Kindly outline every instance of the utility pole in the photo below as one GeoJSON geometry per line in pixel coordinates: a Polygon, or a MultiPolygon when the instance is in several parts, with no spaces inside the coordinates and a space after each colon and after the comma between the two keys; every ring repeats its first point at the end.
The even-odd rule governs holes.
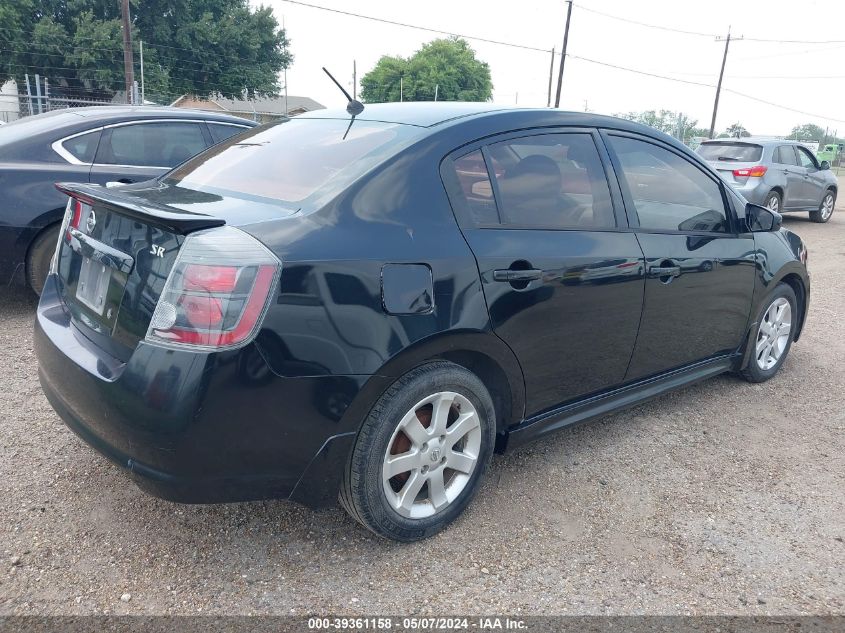
{"type": "Polygon", "coordinates": [[[140,55],[141,91],[141,106],[145,103],[144,74],[144,66],[143,45],[143,41],[139,39],[140,55]]]}
{"type": "Polygon", "coordinates": [[[436,84],[435,88],[434,99],[435,103],[438,100],[439,84],[436,84]]]}
{"type": "Polygon", "coordinates": [[[730,41],[731,41],[730,27],[729,27],[727,36],[725,42],[725,48],[718,82],[713,111],[709,136],[710,139],[714,138],[716,121],[721,89],[722,85],[730,41]]]}
{"type": "Polygon", "coordinates": [[[356,60],[353,60],[353,100],[357,100],[357,71],[356,60]]]}
{"type": "Polygon", "coordinates": [[[555,108],[559,108],[564,70],[564,69],[567,52],[568,38],[570,26],[572,7],[572,0],[567,0],[568,5],[565,29],[561,59],[559,67],[559,71],[555,102],[555,108]]]}
{"type": "Polygon", "coordinates": [[[547,107],[551,107],[551,99],[553,79],[553,75],[555,55],[555,51],[554,46],[551,52],[551,57],[549,73],[548,92],[547,103],[547,107]]]}
{"type": "Polygon", "coordinates": [[[404,77],[400,76],[400,102],[403,102],[403,78],[404,77]]]}
{"type": "Polygon", "coordinates": [[[132,88],[134,82],[133,59],[130,24],[130,17],[129,0],[121,0],[122,8],[123,37],[124,53],[125,89],[127,102],[131,103],[132,88]]]}
{"type": "MultiPolygon", "coordinates": [[[[289,113],[288,102],[288,93],[287,70],[287,62],[285,65],[283,78],[284,84],[284,104],[285,116],[287,119],[289,113]]],[[[286,42],[285,50],[287,53],[287,35],[285,25],[285,19],[283,14],[282,23],[282,29],[284,33],[286,42]]]]}

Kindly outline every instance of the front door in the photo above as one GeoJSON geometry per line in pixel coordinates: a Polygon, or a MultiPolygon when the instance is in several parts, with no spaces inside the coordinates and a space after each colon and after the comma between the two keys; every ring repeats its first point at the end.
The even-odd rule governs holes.
{"type": "Polygon", "coordinates": [[[467,152],[444,167],[444,175],[468,242],[477,259],[493,329],[515,352],[524,373],[528,417],[589,393],[599,392],[622,382],[636,338],[641,311],[644,281],[642,252],[633,233],[620,230],[624,222],[619,192],[610,188],[599,149],[600,137],[588,130],[515,136],[467,152]]]}
{"type": "Polygon", "coordinates": [[[805,148],[800,146],[795,146],[798,153],[799,161],[803,170],[803,185],[802,190],[803,206],[806,208],[815,208],[819,206],[826,187],[826,183],[817,161],[810,151],[805,148]]]}
{"type": "Polygon", "coordinates": [[[750,233],[739,230],[718,180],[681,153],[655,141],[620,133],[608,133],[606,137],[613,156],[631,222],[637,225],[636,234],[645,256],[646,273],[644,307],[639,333],[626,380],[636,380],[702,360],[735,352],[743,342],[750,312],[755,272],[754,241],[750,233]]]}

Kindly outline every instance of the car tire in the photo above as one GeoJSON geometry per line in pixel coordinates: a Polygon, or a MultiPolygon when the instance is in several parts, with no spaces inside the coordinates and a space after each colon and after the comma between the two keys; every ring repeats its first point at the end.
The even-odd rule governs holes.
{"type": "Polygon", "coordinates": [[[833,214],[835,208],[836,198],[836,193],[832,190],[827,190],[823,198],[818,210],[809,212],[811,221],[818,223],[825,223],[829,221],[833,214]]]}
{"type": "Polygon", "coordinates": [[[765,200],[763,206],[769,209],[778,213],[782,213],[782,198],[780,194],[775,191],[771,191],[768,195],[765,200]]]}
{"type": "Polygon", "coordinates": [[[745,379],[753,383],[765,382],[775,376],[783,364],[790,350],[800,315],[797,310],[797,299],[794,291],[788,284],[779,283],[769,297],[763,302],[763,306],[758,316],[756,328],[748,343],[751,347],[747,366],[743,369],[742,374],[745,379]]]}
{"type": "Polygon", "coordinates": [[[492,400],[482,381],[467,369],[449,362],[435,361],[418,367],[397,380],[378,400],[360,429],[345,472],[340,494],[340,502],[353,518],[378,535],[398,541],[409,542],[427,538],[439,532],[460,515],[476,494],[494,450],[496,421],[492,400]]]}
{"type": "Polygon", "coordinates": [[[30,248],[26,263],[27,279],[29,285],[36,294],[40,295],[43,289],[46,278],[49,272],[53,256],[55,252],[60,227],[56,225],[44,230],[36,237],[30,248]]]}

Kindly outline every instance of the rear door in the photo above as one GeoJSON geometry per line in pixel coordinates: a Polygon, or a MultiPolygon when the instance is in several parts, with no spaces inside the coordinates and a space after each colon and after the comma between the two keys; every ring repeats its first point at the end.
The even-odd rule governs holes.
{"type": "Polygon", "coordinates": [[[520,133],[465,148],[444,163],[442,173],[466,238],[476,257],[494,330],[515,352],[525,376],[528,417],[579,397],[607,389],[622,382],[636,338],[642,306],[644,277],[642,253],[633,233],[627,232],[618,189],[608,183],[606,155],[596,132],[586,129],[520,133]]]}
{"type": "Polygon", "coordinates": [[[169,120],[150,120],[125,123],[104,127],[90,176],[93,183],[102,184],[111,181],[126,183],[139,182],[160,176],[212,144],[203,121],[169,120]]]}
{"type": "Polygon", "coordinates": [[[605,136],[622,189],[629,218],[645,256],[646,275],[643,313],[639,333],[626,380],[637,380],[701,360],[734,352],[743,341],[751,307],[755,270],[755,248],[752,236],[739,227],[718,180],[676,149],[650,138],[619,132],[608,132],[605,136]]]}
{"type": "Polygon", "coordinates": [[[798,162],[798,158],[794,145],[782,145],[775,148],[773,155],[773,168],[781,171],[786,181],[786,187],[783,198],[783,207],[787,209],[799,207],[803,206],[803,197],[802,193],[804,173],[798,162]]]}

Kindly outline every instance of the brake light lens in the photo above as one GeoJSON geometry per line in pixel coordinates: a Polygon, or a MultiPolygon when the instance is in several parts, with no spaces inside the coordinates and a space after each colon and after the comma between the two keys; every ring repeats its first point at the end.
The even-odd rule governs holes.
{"type": "Polygon", "coordinates": [[[172,347],[211,350],[233,349],[248,344],[256,335],[281,271],[281,263],[270,251],[254,238],[234,227],[225,226],[190,234],[183,243],[155,310],[146,337],[146,341],[172,347]]]}
{"type": "Polygon", "coordinates": [[[767,167],[763,165],[760,165],[749,168],[746,168],[733,170],[733,175],[736,177],[760,177],[764,176],[767,172],[767,167]]]}

